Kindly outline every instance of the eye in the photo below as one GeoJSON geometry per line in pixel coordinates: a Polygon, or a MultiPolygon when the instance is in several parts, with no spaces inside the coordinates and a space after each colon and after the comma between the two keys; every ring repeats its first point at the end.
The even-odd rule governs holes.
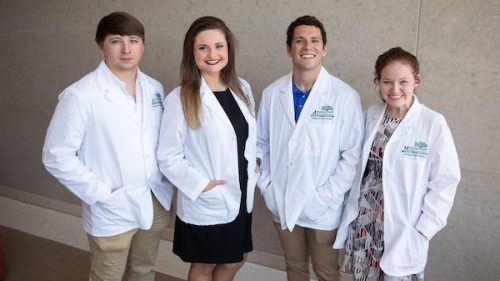
{"type": "Polygon", "coordinates": [[[135,38],[131,38],[133,39],[130,39],[130,43],[134,44],[138,44],[139,43],[139,39],[135,38]]]}
{"type": "Polygon", "coordinates": [[[202,51],[207,49],[208,48],[204,45],[200,45],[197,47],[197,51],[198,50],[202,51]]]}
{"type": "Polygon", "coordinates": [[[217,49],[221,49],[224,48],[224,44],[217,44],[216,47],[217,49]]]}
{"type": "Polygon", "coordinates": [[[117,39],[112,39],[111,42],[111,44],[116,45],[116,44],[120,44],[121,42],[121,40],[117,39]]]}
{"type": "Polygon", "coordinates": [[[319,39],[312,39],[312,43],[319,44],[321,43],[321,40],[319,39]]]}
{"type": "Polygon", "coordinates": [[[294,40],[294,43],[302,43],[303,41],[303,39],[302,38],[298,38],[294,40]]]}
{"type": "Polygon", "coordinates": [[[399,83],[403,85],[409,84],[408,83],[408,81],[404,80],[403,80],[399,83]]]}

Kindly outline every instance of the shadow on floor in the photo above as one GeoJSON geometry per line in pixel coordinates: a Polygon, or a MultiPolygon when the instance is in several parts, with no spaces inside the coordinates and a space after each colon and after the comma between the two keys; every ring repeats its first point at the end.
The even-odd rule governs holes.
{"type": "MultiPolygon", "coordinates": [[[[1,281],[88,281],[89,258],[89,253],[85,251],[35,236],[9,228],[0,225],[0,240],[3,247],[6,269],[6,274],[1,281]]],[[[155,281],[183,281],[180,279],[174,278],[157,272],[155,281]]]]}

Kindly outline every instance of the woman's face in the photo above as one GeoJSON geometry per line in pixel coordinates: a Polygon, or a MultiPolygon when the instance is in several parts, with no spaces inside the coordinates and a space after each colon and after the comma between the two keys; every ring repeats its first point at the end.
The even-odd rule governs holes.
{"type": "Polygon", "coordinates": [[[413,103],[414,91],[418,84],[412,68],[410,65],[396,61],[389,64],[382,69],[380,79],[378,83],[379,85],[381,98],[387,103],[387,113],[391,114],[391,117],[402,117],[409,109],[413,103]]]}
{"type": "Polygon", "coordinates": [[[201,32],[196,35],[193,48],[195,63],[202,76],[216,76],[220,75],[220,71],[228,64],[228,48],[226,39],[224,33],[218,29],[210,29],[201,32]]]}

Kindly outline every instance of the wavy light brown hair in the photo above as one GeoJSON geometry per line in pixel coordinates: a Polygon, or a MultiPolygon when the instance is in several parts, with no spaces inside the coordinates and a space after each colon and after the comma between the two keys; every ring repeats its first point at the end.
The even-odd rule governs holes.
{"type": "Polygon", "coordinates": [[[416,82],[420,82],[419,71],[419,63],[416,57],[412,54],[404,50],[400,47],[394,47],[379,56],[377,60],[375,65],[374,82],[378,83],[380,80],[382,70],[388,65],[396,61],[410,66],[412,69],[414,77],[416,82]]]}
{"type": "Polygon", "coordinates": [[[192,23],[185,36],[183,47],[183,53],[180,70],[181,82],[181,103],[188,126],[192,129],[197,129],[201,127],[200,115],[201,109],[201,99],[199,91],[201,83],[201,75],[196,65],[194,57],[194,42],[197,35],[201,32],[207,30],[220,30],[225,36],[227,42],[228,52],[228,63],[221,71],[221,80],[239,97],[249,106],[249,103],[242,89],[236,73],[235,58],[235,40],[231,31],[221,19],[210,16],[206,16],[197,19],[192,23]]]}

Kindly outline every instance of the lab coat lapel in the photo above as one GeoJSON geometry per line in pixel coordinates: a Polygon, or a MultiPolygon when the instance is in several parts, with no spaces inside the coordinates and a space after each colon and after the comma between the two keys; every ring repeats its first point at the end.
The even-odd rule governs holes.
{"type": "Polygon", "coordinates": [[[292,127],[295,127],[296,123],[295,124],[294,106],[293,102],[292,85],[292,73],[290,73],[283,81],[282,86],[281,84],[279,90],[280,98],[279,96],[281,106],[283,107],[283,110],[292,127]]]}
{"type": "Polygon", "coordinates": [[[98,80],[99,88],[103,90],[105,98],[115,106],[119,112],[123,114],[135,123],[140,126],[141,124],[138,118],[134,108],[130,103],[127,96],[123,93],[116,80],[117,79],[106,66],[104,60],[98,68],[98,80]]]}
{"type": "MultiPolygon", "coordinates": [[[[366,165],[370,150],[371,150],[373,141],[377,132],[379,129],[379,125],[383,118],[386,106],[386,104],[383,104],[378,111],[370,116],[367,116],[365,127],[365,138],[363,146],[362,165],[366,165]]],[[[366,167],[363,167],[363,171],[364,169],[366,167]]]]}
{"type": "Polygon", "coordinates": [[[231,128],[232,128],[232,125],[226,114],[224,110],[217,99],[214,94],[210,89],[203,78],[201,78],[200,92],[202,103],[206,106],[220,118],[225,124],[231,128]]]}
{"type": "Polygon", "coordinates": [[[327,80],[323,78],[327,71],[323,68],[323,66],[317,78],[305,103],[303,107],[300,115],[297,122],[297,130],[307,123],[311,120],[311,115],[314,111],[314,110],[318,109],[322,106],[321,101],[323,95],[327,94],[327,88],[324,84],[327,80]]]}
{"type": "MultiPolygon", "coordinates": [[[[389,141],[390,142],[397,140],[401,136],[405,136],[411,131],[417,115],[418,116],[421,109],[421,105],[418,100],[418,98],[414,95],[414,101],[412,105],[407,113],[392,135],[389,141]]],[[[364,142],[364,151],[363,155],[367,155],[370,148],[371,150],[372,143],[376,133],[378,130],[381,122],[384,117],[387,106],[385,102],[383,106],[380,107],[380,111],[376,113],[369,117],[366,121],[365,130],[368,132],[367,137],[364,142]]]]}
{"type": "Polygon", "coordinates": [[[414,127],[416,118],[418,117],[422,107],[417,97],[417,96],[414,95],[414,99],[413,103],[403,119],[398,127],[394,133],[392,137],[396,136],[397,139],[401,135],[405,135],[409,134],[412,130],[412,127],[414,127]]]}
{"type": "Polygon", "coordinates": [[[256,123],[255,119],[252,114],[252,113],[245,102],[239,97],[231,91],[241,111],[244,116],[246,121],[251,129],[255,129],[255,123],[256,123]]]}

